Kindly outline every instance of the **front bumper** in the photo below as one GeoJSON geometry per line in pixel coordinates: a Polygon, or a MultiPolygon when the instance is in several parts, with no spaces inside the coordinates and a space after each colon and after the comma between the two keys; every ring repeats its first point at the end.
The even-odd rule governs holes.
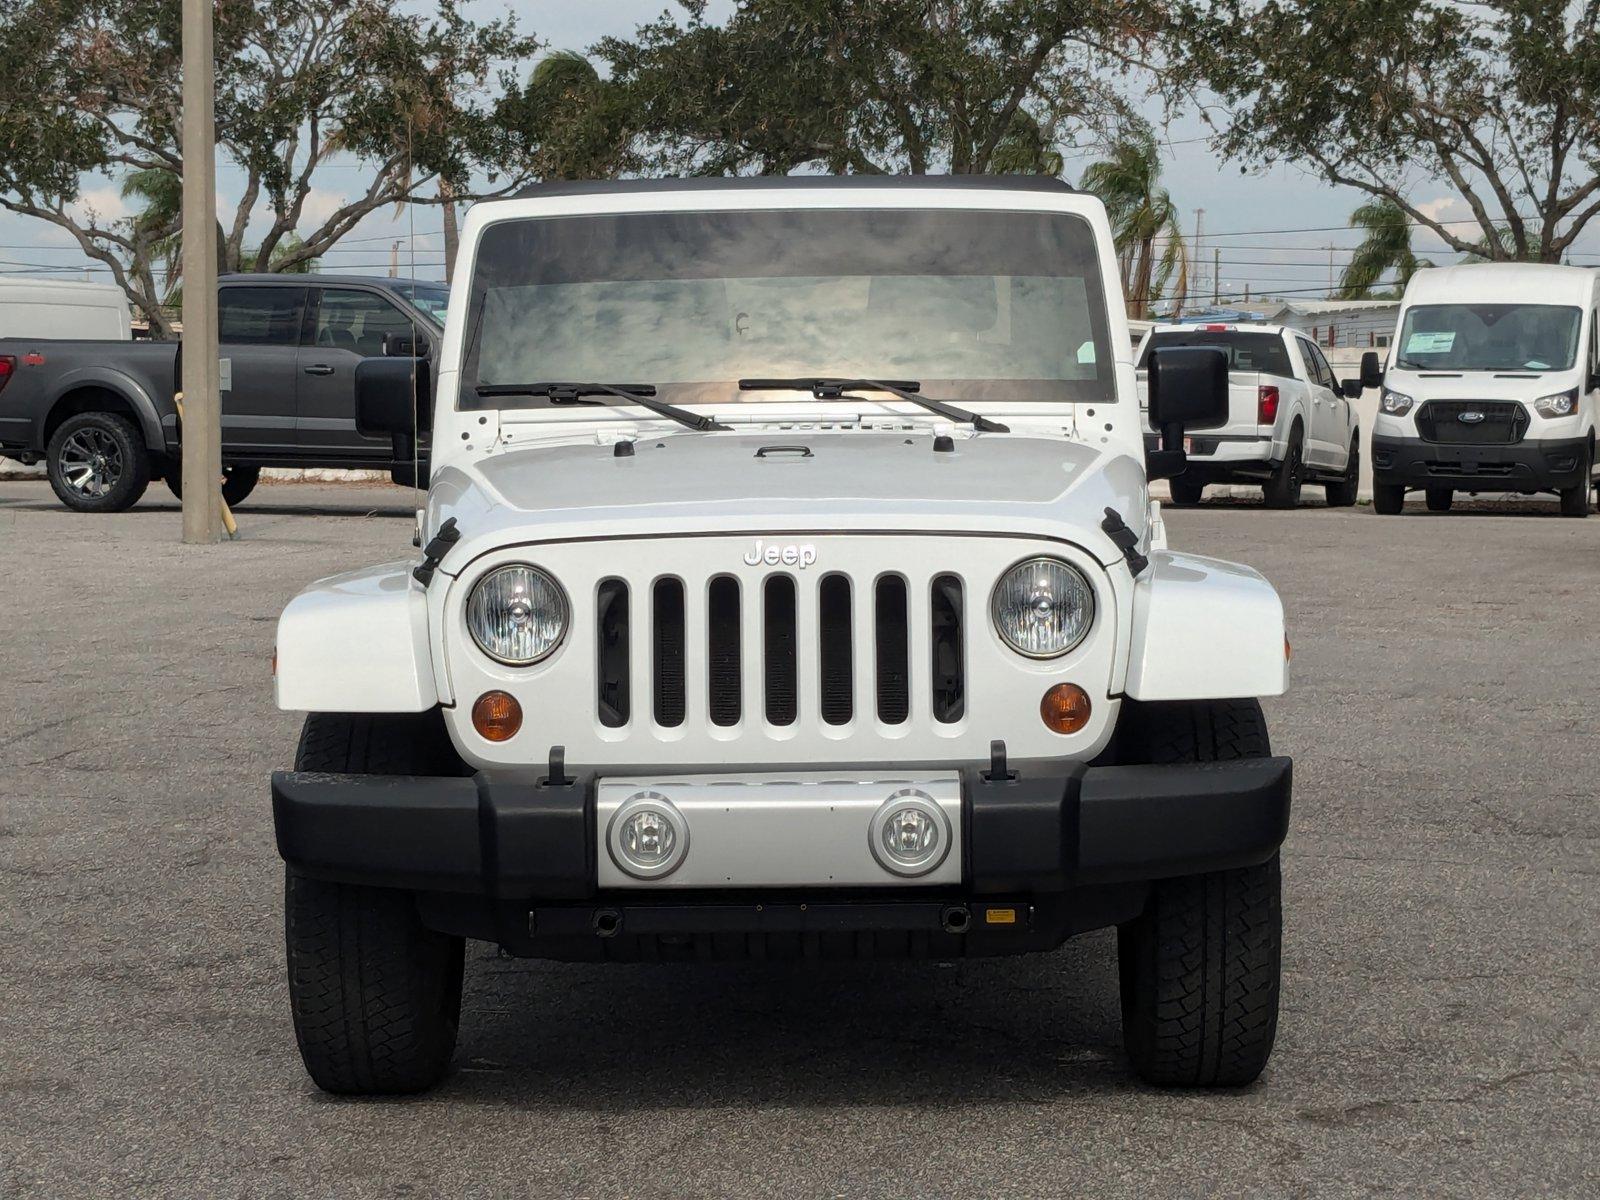
{"type": "Polygon", "coordinates": [[[272,791],[278,849],[292,869],[315,878],[415,891],[425,922],[436,928],[499,942],[514,952],[564,958],[649,957],[645,946],[742,936],[908,936],[932,953],[990,953],[1049,948],[1073,932],[1117,923],[1139,912],[1148,881],[1257,864],[1274,855],[1288,831],[1292,769],[1287,757],[1200,764],[1096,767],[1049,760],[1011,763],[1010,779],[992,778],[986,764],[961,769],[960,884],[859,888],[652,890],[601,888],[595,811],[598,776],[581,773],[557,783],[535,772],[487,771],[461,778],[274,773],[272,791]]]}
{"type": "Polygon", "coordinates": [[[1374,482],[1381,485],[1401,485],[1409,489],[1436,487],[1485,492],[1512,491],[1556,491],[1580,485],[1586,439],[1525,439],[1517,443],[1479,445],[1430,443],[1417,438],[1401,438],[1373,435],[1371,446],[1374,482]]]}

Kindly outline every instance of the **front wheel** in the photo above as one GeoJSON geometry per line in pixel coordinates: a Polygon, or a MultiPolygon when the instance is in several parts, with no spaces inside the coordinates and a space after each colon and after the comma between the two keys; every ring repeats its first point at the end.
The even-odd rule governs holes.
{"type": "Polygon", "coordinates": [[[1204,485],[1180,478],[1169,480],[1169,488],[1172,504],[1176,507],[1186,507],[1198,505],[1201,501],[1204,491],[1204,485]]]}
{"type": "MultiPolygon", "coordinates": [[[[237,507],[249,496],[259,482],[261,467],[235,464],[224,464],[221,487],[222,498],[230,509],[237,507]]],[[[182,501],[182,472],[181,459],[169,459],[163,470],[163,478],[172,494],[182,501]]]]}
{"type": "MultiPolygon", "coordinates": [[[[1130,1062],[1143,1081],[1160,1086],[1242,1086],[1253,1082],[1264,1068],[1276,1039],[1281,974],[1281,879],[1277,855],[1260,865],[1154,882],[1144,912],[1118,930],[1119,972],[1124,1041],[1130,1062]]],[[[1120,761],[1152,764],[1197,763],[1269,756],[1270,744],[1261,706],[1251,699],[1162,704],[1127,704],[1119,733],[1120,761]]]]}
{"type": "Polygon", "coordinates": [[[1375,483],[1373,490],[1373,508],[1378,515],[1396,515],[1401,513],[1404,505],[1406,490],[1403,485],[1375,483]]]}
{"type": "Polygon", "coordinates": [[[1565,517],[1583,518],[1588,516],[1590,509],[1589,500],[1593,455],[1593,447],[1586,447],[1581,457],[1580,468],[1580,483],[1559,492],[1561,515],[1565,517]]]}
{"type": "Polygon", "coordinates": [[[1359,438],[1353,438],[1349,450],[1346,470],[1341,480],[1325,485],[1326,503],[1331,507],[1349,507],[1357,504],[1360,470],[1359,438]]]}
{"type": "Polygon", "coordinates": [[[1447,512],[1451,510],[1453,503],[1453,489],[1447,488],[1426,488],[1425,493],[1425,501],[1427,510],[1431,512],[1447,512]]]}

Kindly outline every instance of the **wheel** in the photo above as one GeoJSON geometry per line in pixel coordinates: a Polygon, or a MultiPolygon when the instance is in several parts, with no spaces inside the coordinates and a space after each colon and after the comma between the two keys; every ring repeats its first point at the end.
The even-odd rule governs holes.
{"type": "MultiPolygon", "coordinates": [[[[224,464],[221,490],[222,498],[230,509],[238,506],[249,496],[256,486],[260,476],[261,467],[236,464],[224,464]]],[[[163,478],[171,493],[181,501],[182,497],[182,473],[181,460],[169,459],[163,470],[163,478]]]]}
{"type": "Polygon", "coordinates": [[[68,417],[51,437],[47,450],[47,474],[53,490],[64,505],[79,512],[114,513],[130,509],[146,491],[151,477],[151,463],[140,434],[131,421],[117,413],[89,412],[68,417]]]}
{"type": "MultiPolygon", "coordinates": [[[[1270,1056],[1277,1028],[1281,971],[1281,879],[1277,855],[1261,865],[1155,882],[1143,913],[1118,929],[1119,973],[1125,1049],[1136,1073],[1148,1083],[1161,1086],[1243,1086],[1256,1080],[1270,1056]]],[[[1214,761],[1267,756],[1271,749],[1261,708],[1253,699],[1131,706],[1132,729],[1120,737],[1126,761],[1161,763],[1214,761]]]]}
{"type": "Polygon", "coordinates": [[[1405,500],[1406,488],[1402,485],[1375,483],[1373,490],[1373,508],[1376,513],[1382,515],[1396,515],[1401,513],[1405,500]]]}
{"type": "Polygon", "coordinates": [[[1277,469],[1264,485],[1262,490],[1267,508],[1292,509],[1298,505],[1304,481],[1303,438],[1301,428],[1298,424],[1293,427],[1285,457],[1277,469]]]}
{"type": "MultiPolygon", "coordinates": [[[[457,1036],[463,978],[464,939],[429,930],[421,924],[412,895],[402,891],[329,882],[287,871],[285,881],[285,926],[289,990],[297,1043],[307,1072],[322,1090],[339,1094],[391,1094],[423,1092],[447,1075],[457,1036]]],[[[456,774],[462,771],[437,710],[418,716],[311,714],[305,723],[296,760],[296,770],[386,774],[456,774]]]]}
{"type": "Polygon", "coordinates": [[[1428,511],[1435,512],[1448,512],[1452,508],[1453,500],[1453,490],[1449,488],[1439,488],[1431,487],[1425,489],[1425,501],[1428,511]]]}
{"type": "Polygon", "coordinates": [[[1193,506],[1199,504],[1202,498],[1205,484],[1191,482],[1179,477],[1169,481],[1169,487],[1172,505],[1178,507],[1193,506]]]}
{"type": "Polygon", "coordinates": [[[1360,466],[1359,437],[1353,437],[1349,451],[1345,475],[1337,482],[1325,485],[1326,502],[1331,507],[1349,507],[1355,505],[1358,497],[1360,466]]]}
{"type": "Polygon", "coordinates": [[[1590,484],[1593,461],[1593,446],[1587,446],[1583,452],[1580,464],[1580,483],[1559,492],[1561,516],[1583,518],[1589,516],[1590,506],[1589,502],[1590,484]]]}

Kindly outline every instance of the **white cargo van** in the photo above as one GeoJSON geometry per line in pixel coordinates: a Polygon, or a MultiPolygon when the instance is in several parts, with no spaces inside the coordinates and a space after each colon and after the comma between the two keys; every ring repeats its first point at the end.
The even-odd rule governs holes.
{"type": "Polygon", "coordinates": [[[1555,492],[1564,516],[1587,516],[1593,480],[1600,366],[1596,343],[1596,308],[1600,301],[1600,275],[1586,268],[1531,264],[1480,264],[1419,271],[1407,286],[1387,368],[1372,440],[1375,512],[1400,513],[1407,491],[1422,489],[1430,510],[1449,510],[1455,492],[1555,492]]]}
{"type": "Polygon", "coordinates": [[[131,336],[129,304],[121,288],[113,284],[29,277],[0,280],[0,338],[15,337],[46,339],[104,339],[129,340],[131,336]]]}

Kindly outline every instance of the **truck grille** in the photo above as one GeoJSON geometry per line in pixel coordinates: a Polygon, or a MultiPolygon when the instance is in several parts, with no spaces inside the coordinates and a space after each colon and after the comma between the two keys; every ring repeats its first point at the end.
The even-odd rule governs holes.
{"type": "Polygon", "coordinates": [[[1416,422],[1420,436],[1424,441],[1440,444],[1463,444],[1498,445],[1513,444],[1521,440],[1529,424],[1528,412],[1524,406],[1517,402],[1460,400],[1440,401],[1425,402],[1418,410],[1416,422]],[[1473,420],[1471,414],[1481,414],[1481,419],[1473,420]]]}
{"type": "Polygon", "coordinates": [[[950,725],[966,716],[966,595],[961,579],[953,574],[936,575],[926,595],[916,595],[900,575],[887,574],[864,582],[838,572],[812,578],[776,572],[755,580],[719,575],[706,582],[704,606],[686,604],[684,581],[666,576],[637,586],[649,594],[635,596],[636,585],[620,578],[605,579],[595,591],[596,714],[603,727],[623,728],[642,704],[657,726],[669,730],[700,717],[687,711],[687,662],[700,660],[691,648],[704,647],[704,720],[723,729],[756,719],[778,728],[794,725],[799,716],[802,662],[814,673],[822,723],[837,728],[871,716],[884,726],[905,725],[912,713],[912,653],[928,658],[926,705],[935,721],[950,725]],[[858,712],[858,644],[870,647],[872,712],[858,712]],[[635,638],[648,638],[650,679],[636,682],[629,672],[635,638]],[[761,697],[744,695],[744,667],[747,654],[759,655],[761,697]],[[911,646],[913,627],[927,630],[926,645],[911,646]],[[760,617],[753,638],[747,605],[760,617]],[[634,616],[644,611],[650,615],[647,629],[634,616]],[[814,589],[814,595],[802,598],[801,589],[814,589]]]}

